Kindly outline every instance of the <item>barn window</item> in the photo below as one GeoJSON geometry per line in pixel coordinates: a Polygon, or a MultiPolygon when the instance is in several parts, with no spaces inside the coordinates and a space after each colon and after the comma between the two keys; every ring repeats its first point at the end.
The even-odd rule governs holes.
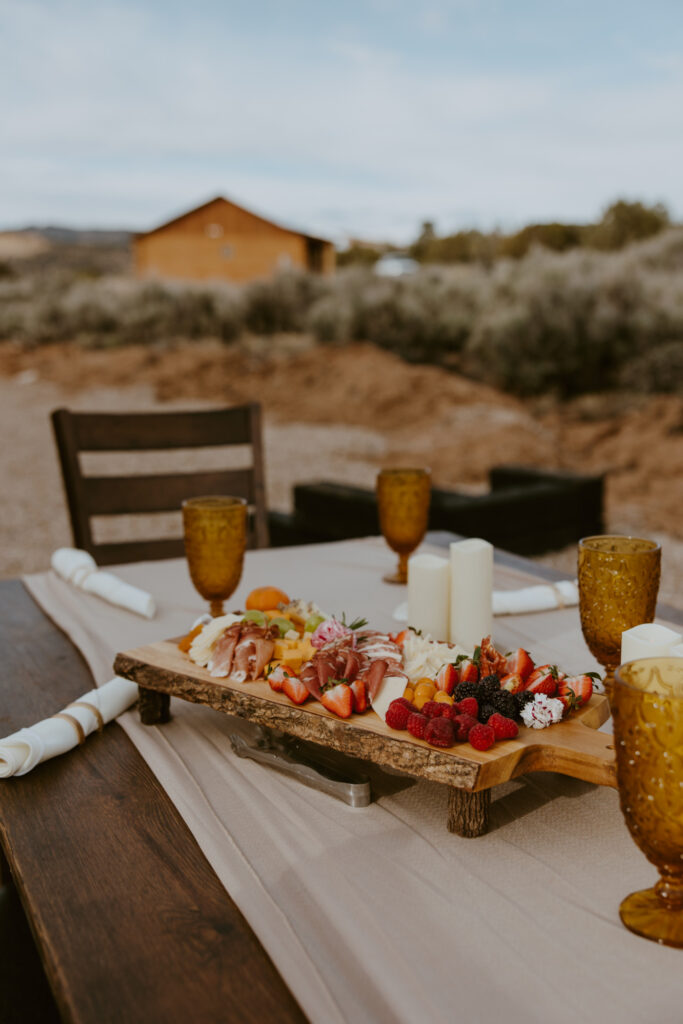
{"type": "Polygon", "coordinates": [[[214,239],[219,238],[223,236],[223,229],[222,225],[215,223],[211,223],[207,225],[205,230],[208,237],[214,239]]]}
{"type": "Polygon", "coordinates": [[[234,249],[232,245],[224,245],[221,250],[222,257],[225,259],[231,259],[234,255],[234,249]]]}

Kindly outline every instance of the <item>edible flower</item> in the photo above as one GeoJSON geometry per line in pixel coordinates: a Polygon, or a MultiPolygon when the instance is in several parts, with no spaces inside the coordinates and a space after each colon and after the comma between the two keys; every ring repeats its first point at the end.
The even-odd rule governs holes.
{"type": "Polygon", "coordinates": [[[352,629],[335,618],[328,618],[319,624],[312,634],[310,640],[313,647],[320,649],[328,643],[335,640],[348,636],[353,637],[355,642],[355,635],[352,629]]]}
{"type": "Polygon", "coordinates": [[[563,715],[564,707],[561,701],[543,694],[536,694],[533,702],[527,702],[520,713],[525,725],[530,728],[541,729],[560,721],[563,715]]]}

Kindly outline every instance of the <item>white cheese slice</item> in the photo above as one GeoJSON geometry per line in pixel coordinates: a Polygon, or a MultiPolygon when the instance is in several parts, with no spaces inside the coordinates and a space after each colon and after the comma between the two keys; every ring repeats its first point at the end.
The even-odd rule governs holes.
{"type": "Polygon", "coordinates": [[[404,677],[399,677],[385,676],[377,693],[371,703],[374,710],[380,717],[384,721],[386,717],[386,713],[391,702],[396,699],[402,697],[404,691],[407,684],[404,677]]]}

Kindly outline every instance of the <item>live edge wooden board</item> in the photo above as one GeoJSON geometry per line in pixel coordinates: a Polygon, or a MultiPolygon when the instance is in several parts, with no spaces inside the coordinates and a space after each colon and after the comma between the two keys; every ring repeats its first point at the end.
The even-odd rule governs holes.
{"type": "Polygon", "coordinates": [[[437,749],[403,731],[392,730],[372,711],[343,720],[330,713],[316,700],[296,707],[283,695],[272,690],[265,681],[242,683],[213,677],[178,650],[176,642],[170,639],[118,654],[114,664],[115,673],[136,682],[140,689],[140,713],[143,724],[161,724],[169,719],[170,695],[213,708],[371,762],[450,786],[448,830],[464,836],[479,836],[487,830],[491,788],[532,771],[553,771],[599,785],[616,786],[613,737],[596,729],[610,716],[607,697],[595,694],[585,708],[573,713],[569,719],[540,731],[521,727],[518,739],[498,742],[489,751],[479,752],[465,742],[448,749],[437,749]]]}

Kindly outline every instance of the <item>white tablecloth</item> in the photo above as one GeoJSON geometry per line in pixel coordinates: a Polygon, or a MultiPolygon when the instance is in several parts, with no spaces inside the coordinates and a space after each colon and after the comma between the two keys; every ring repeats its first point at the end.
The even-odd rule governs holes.
{"type": "MultiPolygon", "coordinates": [[[[312,1022],[436,1024],[459,1020],[482,1024],[574,1024],[578,1021],[629,1024],[674,1024],[683,1018],[683,961],[680,952],[636,938],[618,920],[619,901],[629,892],[652,884],[656,873],[631,841],[620,814],[617,792],[554,775],[537,774],[495,792],[489,835],[466,840],[446,832],[447,787],[423,782],[381,798],[366,809],[354,809],[232,753],[227,737],[235,721],[210,709],[174,700],[172,721],[164,727],[143,727],[132,711],[119,720],[180,811],[211,864],[259,938],[312,1022]]],[[[148,623],[75,590],[49,572],[27,578],[33,596],[83,652],[99,684],[110,678],[113,656],[119,650],[184,632],[203,607],[181,560],[115,568],[120,577],[153,593],[159,609],[156,620],[148,623]]],[[[374,539],[248,553],[243,580],[230,605],[238,608],[254,585],[271,584],[317,602],[330,612],[363,615],[379,628],[392,628],[391,613],[403,591],[380,580],[396,558],[380,540],[374,539]]],[[[496,620],[494,638],[506,649],[525,645],[538,661],[557,661],[571,673],[596,667],[580,636],[577,608],[496,620]]],[[[515,588],[530,582],[525,574],[508,569],[496,571],[496,586],[515,588]]]]}

